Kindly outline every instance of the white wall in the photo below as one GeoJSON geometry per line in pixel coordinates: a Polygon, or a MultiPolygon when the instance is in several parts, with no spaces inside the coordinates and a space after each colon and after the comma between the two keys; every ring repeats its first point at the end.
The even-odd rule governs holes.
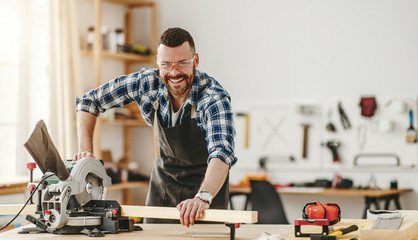
{"type": "Polygon", "coordinates": [[[207,71],[221,81],[234,97],[235,102],[286,98],[291,97],[320,97],[324,95],[356,95],[364,93],[387,94],[416,94],[418,71],[414,68],[417,64],[418,41],[417,15],[418,1],[334,1],[330,0],[312,1],[253,1],[247,0],[225,1],[184,1],[160,1],[160,32],[171,26],[180,26],[189,30],[195,39],[198,51],[201,55],[201,69],[207,71]]]}
{"type": "MultiPolygon", "coordinates": [[[[418,1],[375,0],[353,1],[345,0],[341,1],[327,0],[316,1],[264,0],[259,1],[243,0],[231,0],[195,1],[191,0],[169,1],[159,0],[159,9],[160,33],[169,27],[178,26],[187,29],[194,37],[197,49],[200,55],[200,69],[217,79],[231,94],[235,111],[246,110],[252,103],[278,103],[290,99],[320,99],[328,97],[359,97],[364,94],[401,96],[418,95],[418,1]]],[[[311,181],[318,177],[333,177],[334,172],[322,170],[308,171],[277,171],[269,175],[279,183],[311,181]]],[[[409,171],[375,171],[377,182],[382,187],[387,187],[391,178],[398,177],[400,187],[412,187],[418,192],[417,173],[414,169],[409,171]]],[[[322,201],[339,201],[343,209],[343,217],[352,218],[362,217],[363,198],[340,198],[326,199],[322,201]]],[[[305,203],[314,199],[307,197],[297,197],[283,196],[289,220],[300,217],[301,209],[305,203]]],[[[243,121],[236,118],[237,128],[237,155],[241,162],[247,163],[257,159],[248,159],[246,151],[241,147],[243,134],[243,121]]],[[[372,172],[357,172],[353,170],[340,172],[343,176],[353,178],[356,184],[367,184],[372,172]]],[[[417,193],[404,194],[400,202],[406,209],[418,209],[418,198],[417,193]]],[[[241,167],[239,162],[231,171],[231,181],[236,183],[246,173],[255,170],[241,167]]]]}

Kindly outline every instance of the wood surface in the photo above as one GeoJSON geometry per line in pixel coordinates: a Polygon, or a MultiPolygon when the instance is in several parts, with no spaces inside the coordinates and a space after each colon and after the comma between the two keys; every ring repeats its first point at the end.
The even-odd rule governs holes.
{"type": "Polygon", "coordinates": [[[401,211],[403,218],[402,222],[399,229],[372,229],[372,224],[365,227],[360,230],[360,236],[362,240],[386,239],[395,240],[411,240],[418,236],[418,211],[406,211],[401,211]]]}
{"type": "MultiPolygon", "coordinates": [[[[178,224],[137,224],[143,228],[143,231],[135,232],[121,233],[113,235],[108,235],[104,237],[117,240],[134,239],[143,239],[164,240],[168,239],[172,240],[181,239],[229,239],[229,230],[230,229],[223,224],[197,224],[188,228],[178,224]],[[223,238],[214,236],[200,237],[203,235],[222,235],[228,236],[223,238]]],[[[308,240],[311,238],[294,238],[294,225],[274,225],[252,224],[242,224],[241,227],[236,229],[236,240],[242,240],[257,239],[265,232],[271,234],[275,234],[284,239],[297,240],[308,240]]],[[[43,234],[20,235],[16,233],[22,228],[18,228],[0,234],[0,240],[7,239],[29,239],[33,240],[56,239],[60,240],[73,239],[92,239],[84,235],[69,235],[43,234]]],[[[344,219],[339,223],[333,226],[336,227],[346,227],[350,225],[355,224],[360,227],[364,225],[369,225],[374,222],[371,220],[364,220],[344,219]]],[[[363,239],[359,238],[359,231],[356,231],[337,238],[340,240],[347,240],[353,238],[363,239]]],[[[380,238],[384,240],[388,238],[380,238]]]]}
{"type": "MultiPolygon", "coordinates": [[[[178,224],[137,224],[143,228],[143,231],[133,232],[123,232],[115,234],[106,235],[104,239],[126,240],[134,239],[149,240],[147,239],[158,240],[197,239],[201,240],[212,239],[229,239],[229,230],[230,229],[223,224],[197,224],[188,228],[178,224]],[[228,237],[198,237],[197,234],[212,235],[227,235],[228,237]]],[[[236,240],[253,240],[259,238],[263,232],[278,234],[284,238],[288,235],[292,228],[292,225],[269,225],[247,224],[243,224],[241,227],[236,229],[236,240]]],[[[74,239],[85,240],[89,240],[93,239],[85,235],[61,235],[45,233],[43,234],[16,234],[23,227],[0,233],[0,240],[7,239],[21,240],[25,239],[38,240],[46,240],[50,239],[59,240],[70,240],[74,239]]],[[[31,227],[34,225],[23,226],[26,227],[31,227]]]]}
{"type": "MultiPolygon", "coordinates": [[[[299,195],[311,195],[332,196],[336,196],[359,197],[384,197],[397,194],[400,194],[414,191],[410,188],[402,189],[387,189],[375,190],[369,189],[367,190],[349,189],[323,188],[324,189],[316,188],[312,188],[313,191],[309,191],[310,188],[300,188],[301,190],[299,192],[297,187],[291,187],[287,188],[278,188],[277,190],[280,194],[299,195]]],[[[251,188],[246,186],[238,186],[230,185],[230,193],[235,194],[251,194],[251,188]]]]}
{"type": "MultiPolygon", "coordinates": [[[[204,211],[203,217],[197,219],[203,221],[217,222],[242,223],[257,223],[257,212],[255,211],[222,210],[209,209],[204,211]]],[[[159,218],[162,219],[179,219],[179,212],[176,208],[172,207],[151,207],[147,206],[125,205],[121,205],[121,211],[122,216],[137,217],[159,218]]],[[[15,215],[21,208],[24,204],[5,204],[0,206],[0,215],[15,215]]],[[[30,214],[35,214],[36,205],[27,205],[21,214],[23,215],[30,214]]]]}

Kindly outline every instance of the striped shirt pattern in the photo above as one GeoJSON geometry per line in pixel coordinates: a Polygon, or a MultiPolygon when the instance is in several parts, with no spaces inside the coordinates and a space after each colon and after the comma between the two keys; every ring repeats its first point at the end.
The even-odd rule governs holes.
{"type": "MultiPolygon", "coordinates": [[[[217,81],[203,72],[195,69],[195,75],[193,81],[191,90],[181,109],[180,119],[176,125],[180,124],[190,118],[191,110],[192,105],[196,107],[196,122],[200,129],[205,132],[208,151],[209,155],[208,162],[215,157],[219,158],[231,166],[235,164],[237,159],[234,155],[234,144],[235,130],[229,94],[217,81]]],[[[157,114],[163,128],[171,126],[171,120],[169,98],[169,93],[167,89],[160,79],[159,70],[150,68],[143,68],[141,71],[126,75],[120,77],[110,81],[101,86],[86,93],[81,97],[76,100],[77,111],[83,111],[88,112],[97,116],[109,109],[123,106],[132,102],[136,102],[144,119],[148,125],[152,126],[151,116],[154,110],[154,101],[159,100],[159,108],[157,114]]]]}

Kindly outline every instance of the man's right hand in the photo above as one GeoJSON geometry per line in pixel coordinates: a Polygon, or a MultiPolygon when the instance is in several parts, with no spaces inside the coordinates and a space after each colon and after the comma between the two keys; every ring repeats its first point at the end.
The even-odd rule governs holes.
{"type": "Polygon", "coordinates": [[[73,159],[73,161],[76,161],[86,157],[91,157],[95,158],[93,154],[91,152],[85,151],[84,151],[74,154],[73,159]]]}

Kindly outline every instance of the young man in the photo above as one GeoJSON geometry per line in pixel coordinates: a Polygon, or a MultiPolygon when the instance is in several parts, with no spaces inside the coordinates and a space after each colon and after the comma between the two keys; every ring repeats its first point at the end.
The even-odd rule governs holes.
{"type": "MultiPolygon", "coordinates": [[[[196,69],[199,64],[199,56],[195,51],[194,40],[188,32],[180,28],[170,28],[162,34],[157,51],[157,59],[158,69],[145,68],[138,72],[117,78],[85,94],[77,100],[77,123],[79,139],[79,153],[74,155],[74,160],[93,156],[93,134],[97,116],[108,109],[122,106],[135,101],[138,105],[141,113],[146,122],[153,127],[156,149],[156,158],[151,176],[149,190],[146,202],[147,206],[157,206],[178,207],[181,225],[192,226],[205,209],[212,208],[226,209],[229,195],[228,180],[229,169],[238,160],[234,155],[234,140],[235,132],[229,94],[215,79],[196,69]]],[[[170,222],[156,219],[147,219],[147,222],[170,222]]]]}

